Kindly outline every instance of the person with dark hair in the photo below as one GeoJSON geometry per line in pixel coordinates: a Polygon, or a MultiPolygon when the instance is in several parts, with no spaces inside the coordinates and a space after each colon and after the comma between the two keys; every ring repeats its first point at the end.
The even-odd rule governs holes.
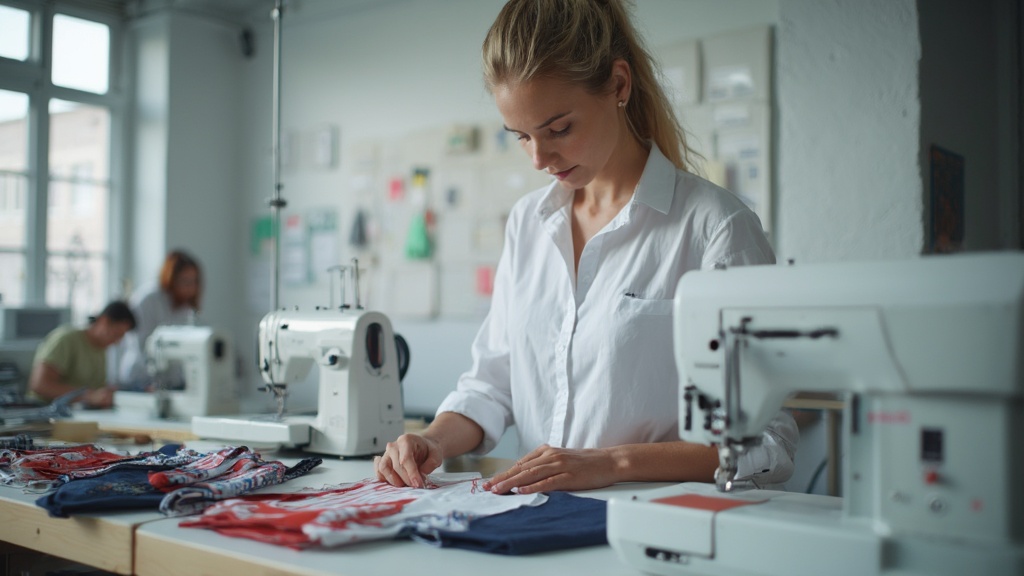
{"type": "Polygon", "coordinates": [[[37,349],[29,385],[29,396],[48,402],[78,389],[87,389],[78,401],[91,408],[110,408],[113,404],[113,388],[107,385],[106,349],[121,340],[127,332],[136,326],[136,320],[129,306],[121,301],[113,301],[107,305],[97,317],[93,318],[85,329],[77,329],[69,325],[58,327],[47,336],[37,349]]]}
{"type": "Polygon", "coordinates": [[[138,323],[137,328],[127,335],[122,346],[122,353],[118,370],[118,381],[122,388],[145,388],[150,380],[146,364],[145,349],[146,341],[157,327],[163,325],[180,325],[193,323],[195,314],[199,310],[202,291],[202,273],[198,260],[184,250],[173,250],[167,254],[160,271],[157,286],[141,292],[131,299],[132,309],[138,323]]]}
{"type": "MultiPolygon", "coordinates": [[[[536,168],[552,175],[554,182],[519,199],[508,217],[503,251],[496,272],[491,307],[472,346],[473,362],[422,434],[407,434],[390,443],[375,463],[377,477],[394,485],[421,487],[424,475],[452,456],[490,452],[511,424],[516,426],[521,457],[513,467],[494,476],[484,487],[499,493],[591,489],[628,481],[712,481],[719,460],[716,448],[681,441],[678,430],[679,382],[672,343],[673,297],[680,278],[689,270],[776,262],[758,217],[736,196],[692,173],[695,158],[656,74],[656,65],[642,43],[623,0],[509,0],[501,10],[483,42],[483,77],[509,132],[516,137],[536,168]]],[[[792,417],[781,411],[763,436],[761,445],[741,457],[738,476],[762,485],[779,485],[791,476],[798,433],[792,417]]]]}

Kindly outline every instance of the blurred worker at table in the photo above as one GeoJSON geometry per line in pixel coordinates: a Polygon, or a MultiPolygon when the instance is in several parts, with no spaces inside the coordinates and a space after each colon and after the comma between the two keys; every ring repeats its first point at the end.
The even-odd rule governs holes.
{"type": "MultiPolygon", "coordinates": [[[[672,300],[679,280],[687,271],[776,262],[758,218],[738,197],[692,173],[693,157],[667,96],[657,81],[656,67],[630,20],[627,3],[621,0],[510,0],[502,9],[483,44],[484,79],[509,132],[516,137],[535,167],[552,175],[554,182],[519,199],[508,216],[503,252],[496,271],[491,308],[472,347],[473,364],[438,410],[435,419],[423,434],[404,434],[376,462],[377,477],[398,486],[423,486],[423,477],[448,457],[490,451],[510,425],[516,424],[521,456],[513,467],[494,476],[484,487],[499,493],[591,489],[627,481],[712,481],[718,462],[717,448],[685,442],[679,438],[679,376],[672,357],[672,300]]],[[[780,412],[756,448],[741,456],[738,477],[764,485],[780,484],[790,477],[798,434],[793,418],[780,412]]]]}
{"type": "Polygon", "coordinates": [[[66,394],[82,389],[87,389],[78,400],[90,408],[110,408],[113,404],[113,387],[108,386],[106,354],[107,348],[119,342],[127,332],[136,326],[134,315],[127,304],[121,301],[115,301],[108,304],[98,316],[92,319],[86,328],[78,329],[70,325],[60,326],[49,334],[37,349],[29,385],[30,396],[49,402],[66,394]]]}
{"type": "Polygon", "coordinates": [[[160,271],[158,285],[150,289],[141,291],[131,298],[131,306],[137,322],[137,328],[125,336],[118,374],[118,381],[123,389],[145,389],[152,379],[147,368],[145,350],[146,341],[156,328],[163,325],[185,325],[194,323],[196,313],[199,309],[202,291],[202,273],[198,260],[184,250],[172,250],[166,257],[160,271]]]}

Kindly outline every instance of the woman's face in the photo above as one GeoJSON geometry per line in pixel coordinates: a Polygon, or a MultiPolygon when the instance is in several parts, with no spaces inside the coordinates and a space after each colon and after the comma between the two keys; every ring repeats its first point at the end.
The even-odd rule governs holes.
{"type": "Polygon", "coordinates": [[[198,272],[195,268],[191,267],[182,270],[177,276],[173,283],[172,288],[176,300],[182,302],[190,301],[197,297],[199,293],[199,283],[198,272]]]}
{"type": "Polygon", "coordinates": [[[507,130],[517,135],[520,144],[530,157],[535,168],[553,175],[566,188],[572,190],[583,188],[603,172],[619,142],[624,126],[615,92],[595,96],[580,86],[549,78],[538,78],[519,84],[505,84],[495,87],[493,94],[507,130]]]}

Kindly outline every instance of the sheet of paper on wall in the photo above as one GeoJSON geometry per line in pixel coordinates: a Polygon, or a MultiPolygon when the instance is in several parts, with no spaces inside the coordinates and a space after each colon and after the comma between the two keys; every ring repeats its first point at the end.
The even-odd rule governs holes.
{"type": "Polygon", "coordinates": [[[339,249],[339,241],[337,219],[337,212],[332,208],[322,208],[315,210],[311,210],[308,214],[309,243],[311,267],[314,278],[319,277],[325,277],[327,269],[340,263],[339,249]]]}
{"type": "Polygon", "coordinates": [[[478,318],[482,316],[481,311],[485,311],[488,300],[482,302],[475,289],[475,265],[469,262],[446,264],[441,266],[440,315],[445,318],[478,318]]]}
{"type": "Polygon", "coordinates": [[[423,319],[436,317],[438,312],[439,288],[437,264],[429,261],[417,262],[408,261],[384,265],[381,270],[381,281],[379,285],[382,311],[396,318],[423,319]]]}
{"type": "Polygon", "coordinates": [[[473,249],[478,256],[495,256],[495,261],[503,248],[504,232],[504,221],[500,216],[494,215],[479,218],[474,224],[473,230],[472,243],[473,249]]]}
{"type": "Polygon", "coordinates": [[[710,102],[718,102],[739,99],[769,101],[771,96],[771,28],[766,25],[725,33],[709,37],[702,41],[704,64],[704,98],[710,102]]]}
{"type": "Polygon", "coordinates": [[[713,115],[714,107],[708,104],[688,105],[677,109],[680,121],[686,131],[687,144],[690,149],[706,159],[712,159],[715,152],[715,127],[713,115]]]}
{"type": "Polygon", "coordinates": [[[331,169],[336,167],[339,163],[338,154],[338,144],[339,134],[338,127],[333,125],[324,125],[313,131],[309,137],[311,145],[311,155],[310,162],[313,167],[320,169],[331,169]]]}
{"type": "Polygon", "coordinates": [[[768,212],[767,181],[765,177],[766,165],[765,155],[761,135],[755,131],[743,130],[719,134],[717,158],[725,167],[726,177],[726,188],[738,195],[760,218],[765,229],[769,228],[768,212]]]}
{"type": "Polygon", "coordinates": [[[717,129],[747,127],[751,125],[753,121],[751,107],[747,102],[733,102],[731,103],[725,103],[714,106],[712,114],[714,124],[717,129]]]}
{"type": "Polygon", "coordinates": [[[551,182],[551,177],[543,172],[534,169],[525,154],[518,150],[516,155],[494,163],[489,163],[485,168],[483,179],[483,193],[486,201],[480,203],[477,213],[482,216],[507,214],[518,200],[527,193],[547,185],[551,182]]]}
{"type": "Polygon", "coordinates": [[[310,268],[309,255],[306,231],[300,216],[292,215],[285,219],[281,242],[281,276],[283,281],[290,285],[304,285],[310,282],[310,268]]]}
{"type": "Polygon", "coordinates": [[[662,68],[662,78],[666,92],[673,104],[677,106],[697,104],[701,98],[701,87],[700,54],[697,40],[689,40],[660,47],[656,52],[662,68]]]}
{"type": "Polygon", "coordinates": [[[474,219],[457,213],[445,213],[438,216],[438,220],[436,228],[437,250],[436,255],[437,259],[444,263],[459,262],[464,262],[474,257],[474,219]]]}

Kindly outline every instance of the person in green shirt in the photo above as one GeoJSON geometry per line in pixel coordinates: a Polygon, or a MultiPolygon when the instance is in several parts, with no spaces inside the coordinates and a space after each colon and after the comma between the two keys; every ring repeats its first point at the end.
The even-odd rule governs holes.
{"type": "Polygon", "coordinates": [[[107,385],[106,349],[120,341],[136,324],[134,316],[127,304],[121,301],[114,301],[107,305],[99,316],[92,319],[85,329],[77,329],[69,325],[59,327],[50,333],[37,350],[29,383],[30,395],[48,402],[79,389],[88,389],[77,401],[90,408],[108,408],[113,406],[114,388],[107,385]]]}

